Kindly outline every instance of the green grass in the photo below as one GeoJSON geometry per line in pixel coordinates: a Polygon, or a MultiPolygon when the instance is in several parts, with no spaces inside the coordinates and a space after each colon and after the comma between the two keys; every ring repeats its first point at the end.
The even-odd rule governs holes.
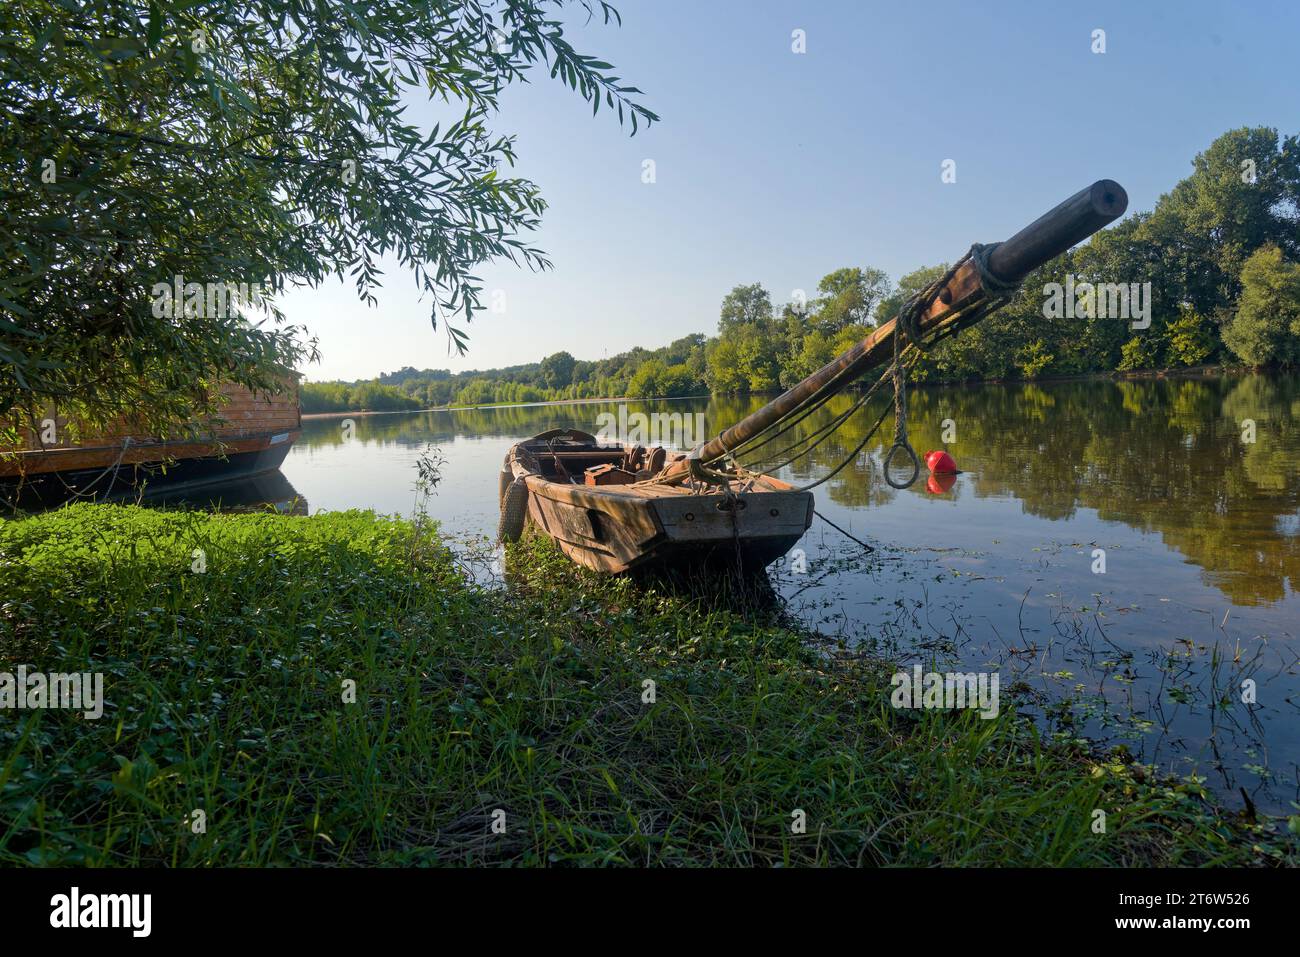
{"type": "Polygon", "coordinates": [[[968,713],[898,711],[889,706],[889,667],[826,652],[767,614],[718,610],[717,603],[580,572],[542,541],[514,547],[509,590],[490,591],[469,585],[437,538],[404,522],[356,512],[310,517],[163,513],[130,507],[80,506],[0,525],[0,670],[104,671],[106,714],[96,722],[69,711],[0,711],[0,863],[116,865],[630,864],[709,865],[1142,865],[1294,862],[1296,842],[1279,822],[1248,823],[1216,810],[1195,782],[1171,783],[1067,745],[1048,744],[1008,707],[992,721],[968,713]],[[194,808],[206,811],[206,833],[194,834],[186,819],[194,808]],[[795,809],[806,812],[807,833],[790,832],[795,809]],[[205,550],[207,571],[191,572],[195,547],[205,550]],[[1105,835],[1091,830],[1097,808],[1107,811],[1105,835]],[[344,680],[356,681],[356,704],[343,702],[344,680]],[[656,703],[641,701],[646,679],[656,682],[656,703]],[[505,812],[505,834],[491,830],[497,809],[505,812]]]}

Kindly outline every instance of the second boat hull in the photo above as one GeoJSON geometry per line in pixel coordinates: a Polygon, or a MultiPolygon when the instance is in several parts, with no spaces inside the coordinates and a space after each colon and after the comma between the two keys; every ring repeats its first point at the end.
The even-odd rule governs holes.
{"type": "Polygon", "coordinates": [[[132,449],[134,456],[123,456],[121,450],[75,450],[75,464],[69,454],[61,469],[47,468],[28,476],[0,476],[0,498],[9,506],[30,510],[46,508],[74,499],[104,501],[186,492],[212,485],[270,473],[280,468],[300,433],[297,429],[286,432],[246,437],[217,445],[209,443],[160,444],[132,449]]]}

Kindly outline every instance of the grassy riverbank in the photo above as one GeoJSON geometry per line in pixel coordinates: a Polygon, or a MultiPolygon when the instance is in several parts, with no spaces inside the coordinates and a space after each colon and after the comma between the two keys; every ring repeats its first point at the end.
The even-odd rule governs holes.
{"type": "Polygon", "coordinates": [[[511,556],[508,592],[473,587],[432,532],[360,512],[318,516],[166,514],[129,507],[81,506],[0,525],[0,670],[104,672],[106,709],[97,722],[68,711],[0,711],[0,863],[139,865],[518,863],[746,865],[873,864],[1101,865],[1266,863],[1294,859],[1296,846],[1283,821],[1252,824],[1215,810],[1196,785],[1155,782],[1140,768],[1097,758],[1070,744],[1047,745],[1007,707],[992,721],[967,712],[903,712],[889,707],[888,667],[820,652],[806,635],[758,613],[743,615],[625,581],[594,578],[569,566],[542,542],[520,545],[511,556]],[[806,812],[807,833],[791,833],[794,811],[806,812]],[[1093,833],[1094,808],[1107,812],[1105,834],[1093,833]],[[203,834],[186,821],[195,809],[207,814],[203,834]],[[656,703],[643,703],[646,680],[655,681],[656,703]]]}

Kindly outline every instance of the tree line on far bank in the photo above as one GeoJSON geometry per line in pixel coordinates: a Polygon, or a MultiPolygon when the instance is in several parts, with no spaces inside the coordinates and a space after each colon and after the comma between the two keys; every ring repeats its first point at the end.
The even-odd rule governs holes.
{"type": "MultiPolygon", "coordinates": [[[[1269,128],[1245,128],[1226,132],[1193,160],[1193,173],[1160,198],[1151,211],[1137,213],[1027,277],[1016,297],[998,314],[928,353],[916,370],[917,379],[935,381],[1022,378],[1193,366],[1216,363],[1290,367],[1300,364],[1300,139],[1269,128]],[[1148,326],[1086,310],[1045,310],[1045,285],[1150,283],[1148,326]]],[[[536,363],[480,372],[402,369],[365,383],[304,383],[303,411],[375,410],[625,396],[636,397],[763,393],[791,386],[896,314],[906,299],[945,271],[945,263],[907,273],[895,284],[878,268],[843,267],[823,277],[814,296],[776,306],[762,284],[737,285],[721,302],[717,336],[689,335],[657,350],[639,348],[593,362],[560,351],[536,363]]]]}

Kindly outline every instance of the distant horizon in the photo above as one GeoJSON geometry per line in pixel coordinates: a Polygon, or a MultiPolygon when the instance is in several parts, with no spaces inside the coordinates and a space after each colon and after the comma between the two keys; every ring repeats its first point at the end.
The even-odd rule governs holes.
{"type": "MultiPolygon", "coordinates": [[[[511,363],[509,365],[454,369],[447,365],[413,366],[408,363],[390,369],[386,368],[371,375],[365,375],[348,379],[326,378],[315,378],[301,368],[294,370],[303,376],[303,381],[318,383],[342,381],[349,382],[376,380],[383,376],[394,374],[404,368],[413,368],[419,371],[447,371],[454,376],[473,375],[538,364],[548,355],[570,350],[557,349],[534,359],[511,363]]],[[[661,349],[680,339],[693,334],[688,332],[662,343],[652,344],[636,344],[611,355],[618,355],[627,352],[639,346],[649,351],[661,349]]],[[[588,356],[571,353],[576,360],[581,361],[597,362],[612,356],[610,355],[588,356]]],[[[714,333],[705,332],[697,333],[708,337],[716,336],[716,329],[714,333]]],[[[316,367],[309,364],[306,368],[311,369],[316,367]]]]}

